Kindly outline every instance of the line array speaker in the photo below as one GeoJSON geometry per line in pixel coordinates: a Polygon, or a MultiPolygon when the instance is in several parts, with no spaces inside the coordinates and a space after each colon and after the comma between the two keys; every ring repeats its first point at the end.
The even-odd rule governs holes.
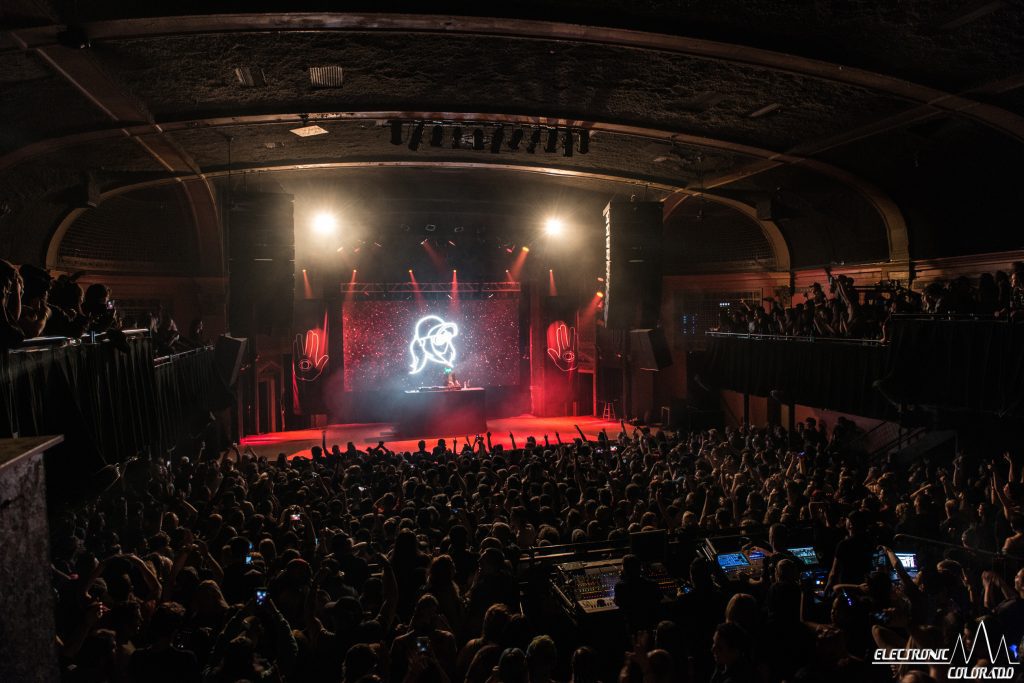
{"type": "Polygon", "coordinates": [[[295,265],[293,195],[279,193],[234,193],[230,203],[228,244],[229,264],[229,324],[232,334],[245,337],[258,332],[267,334],[291,332],[295,281],[295,265]]]}
{"type": "Polygon", "coordinates": [[[608,327],[617,329],[650,328],[657,326],[660,313],[662,269],[663,208],[661,202],[610,202],[604,210],[606,233],[605,265],[605,322],[608,327]]]}

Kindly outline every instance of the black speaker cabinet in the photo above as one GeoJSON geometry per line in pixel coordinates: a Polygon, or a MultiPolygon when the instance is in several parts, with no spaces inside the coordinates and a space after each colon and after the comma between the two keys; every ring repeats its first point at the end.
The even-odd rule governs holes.
{"type": "Polygon", "coordinates": [[[605,311],[605,322],[608,327],[617,329],[646,328],[657,326],[660,313],[663,247],[662,206],[660,202],[610,202],[604,210],[606,232],[605,311]]]}

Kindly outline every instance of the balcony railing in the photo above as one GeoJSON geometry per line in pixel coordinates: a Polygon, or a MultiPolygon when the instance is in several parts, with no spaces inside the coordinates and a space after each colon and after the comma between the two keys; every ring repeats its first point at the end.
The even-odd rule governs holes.
{"type": "Polygon", "coordinates": [[[709,333],[708,366],[702,379],[708,386],[758,395],[782,395],[793,402],[878,418],[893,418],[902,406],[912,405],[947,411],[1003,417],[1024,417],[1024,325],[988,316],[921,315],[896,316],[887,324],[889,341],[724,333],[709,333]]]}
{"type": "Polygon", "coordinates": [[[0,353],[0,436],[30,436],[46,434],[65,434],[66,448],[88,463],[85,471],[143,452],[159,453],[173,447],[190,429],[195,434],[196,417],[225,404],[226,392],[214,368],[212,348],[206,347],[154,359],[154,344],[146,330],[128,330],[116,343],[102,335],[88,335],[80,339],[36,338],[12,351],[0,353]]]}

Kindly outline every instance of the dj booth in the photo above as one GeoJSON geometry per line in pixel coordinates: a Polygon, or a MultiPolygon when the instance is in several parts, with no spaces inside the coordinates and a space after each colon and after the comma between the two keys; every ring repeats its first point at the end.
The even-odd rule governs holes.
{"type": "Polygon", "coordinates": [[[423,387],[403,392],[400,396],[396,407],[397,411],[396,419],[399,436],[404,438],[431,437],[461,437],[481,434],[487,431],[486,414],[486,391],[482,388],[423,387]]]}

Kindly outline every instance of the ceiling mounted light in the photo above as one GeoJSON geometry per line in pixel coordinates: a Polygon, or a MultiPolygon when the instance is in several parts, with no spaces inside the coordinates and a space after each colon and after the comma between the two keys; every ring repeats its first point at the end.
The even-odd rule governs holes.
{"type": "Polygon", "coordinates": [[[476,128],[473,133],[473,149],[477,151],[482,151],[484,148],[484,136],[482,128],[476,128]]]}
{"type": "Polygon", "coordinates": [[[555,237],[562,235],[565,228],[564,222],[559,217],[550,217],[545,221],[544,230],[547,235],[555,237]]]}
{"type": "Polygon", "coordinates": [[[544,151],[547,153],[553,153],[557,151],[558,137],[558,132],[556,127],[548,130],[547,142],[544,151]]]}
{"type": "Polygon", "coordinates": [[[534,128],[527,146],[526,151],[531,154],[535,153],[536,148],[540,143],[542,134],[541,129],[538,127],[534,128]]]}
{"type": "Polygon", "coordinates": [[[518,151],[519,148],[524,136],[524,131],[520,128],[514,130],[510,137],[509,144],[509,149],[513,151],[518,151]]]}
{"type": "Polygon", "coordinates": [[[441,147],[443,143],[443,126],[440,124],[436,124],[433,128],[430,143],[430,147],[441,147]]]}
{"type": "Polygon", "coordinates": [[[333,235],[337,230],[337,219],[333,214],[326,212],[322,212],[314,216],[312,224],[313,231],[319,235],[324,236],[333,235]]]}
{"type": "Polygon", "coordinates": [[[421,121],[416,123],[411,134],[408,146],[409,149],[413,151],[417,151],[421,143],[423,135],[425,123],[421,121]]]}
{"type": "Polygon", "coordinates": [[[434,232],[437,230],[437,226],[434,224],[427,224],[424,229],[428,232],[434,232]]]}
{"type": "Polygon", "coordinates": [[[296,128],[290,130],[291,133],[303,138],[326,134],[329,132],[322,127],[315,125],[308,125],[296,128]]]}
{"type": "Polygon", "coordinates": [[[490,151],[493,155],[499,153],[504,137],[504,128],[502,125],[498,125],[493,129],[490,147],[490,151]]]}
{"type": "Polygon", "coordinates": [[[579,152],[582,154],[586,154],[589,152],[590,132],[588,129],[583,129],[579,131],[579,152]]]}
{"type": "Polygon", "coordinates": [[[390,141],[392,145],[402,145],[402,125],[401,121],[393,120],[390,123],[391,134],[390,141]]]}

